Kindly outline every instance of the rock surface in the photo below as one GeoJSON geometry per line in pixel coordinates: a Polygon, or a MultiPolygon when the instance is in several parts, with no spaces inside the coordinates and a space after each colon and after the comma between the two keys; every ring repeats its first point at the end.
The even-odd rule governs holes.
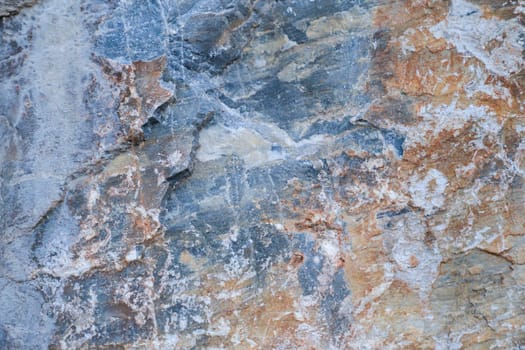
{"type": "Polygon", "coordinates": [[[0,349],[518,349],[525,348],[525,26],[524,1],[443,0],[159,0],[155,1],[51,0],[2,0],[0,6],[0,349]]]}

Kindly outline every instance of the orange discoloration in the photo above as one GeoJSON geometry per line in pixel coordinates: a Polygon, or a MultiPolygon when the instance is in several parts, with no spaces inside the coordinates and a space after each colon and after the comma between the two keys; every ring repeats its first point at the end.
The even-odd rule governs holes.
{"type": "MultiPolygon", "coordinates": [[[[351,287],[353,304],[360,311],[355,313],[351,339],[367,339],[372,330],[384,332],[384,338],[370,347],[380,348],[403,341],[405,348],[431,348],[436,346],[433,339],[424,336],[429,330],[416,326],[423,323],[429,308],[428,299],[396,279],[381,231],[375,222],[376,214],[388,207],[410,203],[410,178],[416,174],[426,174],[432,169],[438,170],[447,180],[443,209],[426,219],[425,245],[431,249],[438,246],[445,260],[454,254],[463,254],[469,245],[515,262],[521,252],[513,238],[525,234],[525,221],[517,203],[523,203],[524,193],[508,169],[516,164],[525,164],[523,153],[515,148],[522,138],[523,116],[524,73],[505,77],[496,76],[487,70],[486,64],[473,55],[464,54],[452,40],[434,37],[430,28],[449,16],[450,1],[389,1],[375,9],[374,21],[378,29],[377,36],[387,42],[372,53],[374,62],[369,74],[373,79],[367,87],[378,96],[367,112],[367,120],[382,127],[405,131],[418,130],[421,134],[405,143],[403,158],[388,165],[396,171],[378,175],[380,181],[388,178],[388,189],[398,196],[392,201],[370,199],[367,203],[344,203],[349,209],[345,221],[352,249],[344,264],[345,276],[351,287]],[[430,106],[455,106],[438,115],[422,115],[430,106]],[[471,108],[476,112],[466,116],[452,115],[471,108]],[[485,121],[480,114],[489,116],[485,121]]],[[[512,6],[493,7],[490,2],[483,1],[481,7],[483,17],[497,20],[514,18],[512,6]]],[[[497,334],[488,327],[483,327],[478,335],[463,336],[461,340],[466,347],[503,337],[506,331],[497,334]]],[[[410,271],[419,269],[426,262],[417,254],[407,257],[410,271]]],[[[501,44],[499,40],[493,40],[484,48],[488,54],[501,44]]],[[[353,198],[365,188],[356,186],[358,178],[353,176],[353,198]]],[[[426,190],[431,192],[439,186],[431,182],[426,190]]]]}
{"type": "Polygon", "coordinates": [[[304,261],[304,254],[300,252],[294,252],[290,261],[290,265],[294,266],[292,267],[297,267],[301,265],[304,261]]]}
{"type": "Polygon", "coordinates": [[[473,59],[466,58],[453,50],[448,50],[433,53],[424,48],[422,51],[409,55],[406,60],[399,60],[394,69],[394,74],[391,80],[386,82],[386,86],[390,89],[395,89],[412,96],[429,95],[435,96],[448,95],[454,95],[461,92],[466,84],[474,78],[474,72],[464,71],[465,65],[472,65],[473,59]]]}
{"type": "Polygon", "coordinates": [[[143,135],[142,126],[150,117],[152,112],[167,101],[173,96],[172,92],[161,86],[159,79],[166,65],[166,57],[163,56],[149,61],[139,61],[135,62],[130,65],[122,64],[108,60],[100,60],[103,70],[108,76],[117,86],[120,90],[120,103],[118,111],[119,116],[125,135],[125,140],[137,144],[143,141],[143,135]]]}
{"type": "Polygon", "coordinates": [[[420,262],[419,261],[416,257],[412,255],[411,257],[410,255],[410,262],[409,260],[410,266],[411,267],[413,268],[418,266],[420,262]]]}
{"type": "Polygon", "coordinates": [[[406,1],[391,1],[382,6],[380,6],[375,10],[374,19],[374,24],[380,28],[388,28],[393,31],[397,36],[408,28],[417,28],[421,20],[426,24],[430,25],[438,22],[444,18],[448,11],[448,1],[423,0],[410,0],[406,1]]]}

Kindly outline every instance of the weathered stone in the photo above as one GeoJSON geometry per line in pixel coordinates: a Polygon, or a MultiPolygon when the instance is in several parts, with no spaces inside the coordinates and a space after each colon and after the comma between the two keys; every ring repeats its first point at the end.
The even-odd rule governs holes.
{"type": "Polygon", "coordinates": [[[36,0],[1,0],[0,3],[0,18],[17,14],[22,9],[29,6],[33,5],[38,1],[36,0]]]}
{"type": "Polygon", "coordinates": [[[50,0],[46,1],[0,1],[0,346],[4,349],[494,349],[519,349],[525,345],[525,263],[524,170],[525,4],[520,1],[453,0],[342,1],[164,0],[154,1],[50,0]]]}

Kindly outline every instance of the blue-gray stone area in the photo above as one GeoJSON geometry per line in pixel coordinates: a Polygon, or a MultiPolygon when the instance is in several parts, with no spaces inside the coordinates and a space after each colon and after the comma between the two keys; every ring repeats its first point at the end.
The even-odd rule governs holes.
{"type": "MultiPolygon", "coordinates": [[[[275,53],[274,63],[268,67],[261,61],[261,68],[253,67],[255,57],[251,57],[230,67],[224,74],[225,85],[220,88],[225,97],[224,101],[234,107],[251,112],[261,113],[267,118],[289,132],[295,133],[294,127],[297,123],[319,115],[325,111],[338,109],[350,105],[360,109],[370,102],[369,97],[361,91],[353,91],[360,77],[366,73],[369,41],[366,37],[357,36],[343,39],[335,45],[336,49],[331,45],[321,43],[315,46],[306,43],[282,52],[275,53]],[[295,65],[312,65],[318,68],[311,72],[306,72],[295,65]],[[243,77],[240,85],[239,77],[243,77]]],[[[272,43],[266,43],[264,36],[258,38],[259,42],[254,45],[276,45],[272,43]]],[[[270,60],[263,56],[262,60],[270,60]]],[[[268,35],[275,36],[274,32],[268,35]]]]}
{"type": "MultiPolygon", "coordinates": [[[[17,21],[6,21],[0,20],[0,70],[2,73],[1,80],[6,80],[15,75],[19,72],[24,59],[24,51],[27,50],[27,44],[17,41],[15,37],[12,37],[16,34],[27,37],[30,34],[22,32],[22,25],[17,21]]],[[[0,103],[2,103],[2,107],[4,108],[4,98],[8,97],[7,92],[0,95],[3,97],[0,103]]],[[[2,109],[7,112],[8,109],[2,109]]]]}
{"type": "MultiPolygon", "coordinates": [[[[355,87],[367,72],[370,42],[368,32],[357,30],[350,35],[337,35],[332,42],[308,39],[305,23],[365,4],[359,1],[302,2],[296,1],[257,2],[195,1],[148,1],[117,5],[112,13],[98,28],[96,46],[100,55],[116,60],[127,62],[168,55],[168,67],[162,78],[175,83],[175,102],[162,107],[154,116],[155,120],[144,127],[146,140],[184,130],[191,132],[217,124],[240,126],[250,119],[276,125],[297,141],[320,135],[336,136],[333,148],[362,150],[379,157],[390,147],[401,157],[405,138],[396,132],[357,122],[361,116],[343,116],[330,119],[322,118],[323,112],[349,108],[363,110],[372,98],[355,87]],[[296,63],[315,67],[311,73],[292,66],[296,63]],[[270,48],[280,42],[283,49],[276,52],[270,48]],[[242,117],[238,120],[231,110],[242,117]]],[[[159,296],[154,303],[156,328],[162,333],[192,334],[208,327],[207,304],[193,293],[205,275],[236,274],[253,275],[251,284],[243,294],[256,296],[259,288],[267,286],[272,267],[290,261],[294,252],[301,252],[305,260],[296,272],[303,296],[317,296],[329,330],[335,336],[344,332],[350,321],[339,312],[342,302],[351,293],[341,270],[334,274],[327,291],[320,291],[319,276],[328,259],[320,252],[312,235],[302,231],[286,232],[267,221],[298,217],[303,206],[321,206],[311,201],[319,191],[321,175],[310,160],[294,160],[248,169],[239,156],[230,154],[216,160],[203,163],[197,161],[185,176],[177,177],[165,200],[161,222],[166,228],[166,246],[149,246],[143,255],[156,263],[149,273],[159,296]],[[199,271],[183,262],[182,254],[206,261],[199,271]],[[293,198],[290,180],[298,181],[309,190],[293,198]],[[289,205],[282,205],[284,198],[291,198],[289,205]],[[161,283],[166,277],[173,283],[161,283]]],[[[132,342],[149,333],[152,319],[138,327],[126,305],[111,300],[112,279],[124,278],[125,274],[142,274],[142,269],[129,269],[112,276],[93,275],[88,286],[70,288],[73,296],[79,288],[96,294],[99,321],[94,321],[102,330],[93,341],[99,344],[132,342]],[[109,335],[119,327],[127,327],[120,339],[111,339],[109,335]],[[104,322],[105,317],[115,322],[104,322]]],[[[360,172],[363,159],[348,157],[344,152],[330,161],[365,181],[373,181],[374,175],[360,172]]],[[[200,334],[196,346],[205,346],[209,335],[200,334]]],[[[332,179],[334,183],[352,182],[350,174],[348,178],[332,179]]],[[[79,298],[88,303],[89,293],[79,298]]],[[[142,295],[141,290],[134,290],[134,295],[142,295]]]]}
{"type": "Polygon", "coordinates": [[[99,55],[108,58],[125,63],[137,61],[150,60],[166,54],[166,49],[165,42],[167,29],[163,20],[163,8],[159,1],[137,1],[122,1],[109,10],[106,7],[106,12],[110,12],[109,16],[105,13],[104,19],[97,27],[95,33],[95,47],[99,55]]]}
{"type": "MultiPolygon", "coordinates": [[[[511,263],[503,258],[485,251],[474,249],[472,251],[454,256],[450,261],[443,263],[441,267],[442,273],[436,280],[433,286],[434,290],[430,299],[430,304],[433,310],[441,317],[447,320],[452,312],[459,315],[458,320],[462,325],[482,319],[490,319],[492,310],[497,310],[499,317],[521,317],[524,311],[523,302],[523,293],[525,289],[514,277],[511,263]],[[487,274],[471,275],[467,274],[474,266],[483,266],[486,270],[487,274]],[[457,305],[457,295],[466,295],[467,302],[457,305]],[[509,293],[507,289],[511,286],[517,287],[519,292],[509,293]],[[488,305],[486,300],[494,300],[488,305]]],[[[525,335],[522,331],[508,338],[519,348],[520,344],[525,344],[525,335]]]]}
{"type": "Polygon", "coordinates": [[[0,277],[0,300],[2,301],[0,317],[0,348],[8,350],[23,349],[39,349],[44,348],[43,344],[47,345],[51,343],[51,337],[53,333],[53,321],[50,310],[42,307],[44,303],[41,287],[41,281],[35,281],[27,283],[19,283],[0,277]]]}
{"type": "Polygon", "coordinates": [[[251,266],[256,272],[262,282],[264,278],[264,273],[269,263],[288,260],[292,251],[293,241],[291,235],[278,230],[272,225],[264,223],[264,218],[277,218],[281,215],[294,215],[279,206],[279,193],[286,194],[286,181],[292,177],[309,178],[315,180],[315,171],[308,162],[301,162],[279,165],[272,168],[243,169],[242,161],[234,156],[211,163],[196,164],[193,174],[176,185],[166,201],[163,223],[167,228],[167,236],[171,241],[183,243],[192,255],[208,258],[210,264],[219,265],[224,259],[235,255],[249,257],[251,266]],[[224,247],[224,239],[232,241],[230,246],[224,247]]]}
{"type": "MultiPolygon", "coordinates": [[[[285,198],[293,198],[292,190],[288,184],[293,178],[311,189],[290,203],[293,208],[318,204],[307,202],[318,193],[321,175],[309,161],[291,161],[271,166],[244,170],[242,162],[234,155],[217,161],[196,164],[191,176],[180,181],[173,189],[166,201],[162,222],[167,228],[166,236],[174,262],[184,249],[192,255],[205,260],[209,269],[221,275],[234,260],[242,261],[240,274],[255,273],[252,283],[244,293],[256,298],[261,287],[271,288],[268,284],[269,274],[275,265],[289,263],[294,253],[301,252],[304,261],[295,273],[304,296],[319,297],[321,309],[331,333],[335,336],[343,333],[350,320],[345,316],[338,316],[342,301],[351,294],[342,271],[336,272],[328,290],[321,290],[319,277],[324,266],[330,263],[320,250],[312,234],[299,231],[287,232],[273,224],[264,224],[265,221],[279,222],[281,218],[292,218],[299,215],[290,207],[286,208],[280,202],[285,198]]],[[[198,279],[203,277],[179,263],[167,269],[198,279]]]]}
{"type": "MultiPolygon", "coordinates": [[[[132,1],[98,7],[98,11],[104,10],[112,15],[102,17],[96,27],[96,47],[99,55],[112,59],[126,62],[151,59],[163,55],[168,56],[168,66],[163,79],[197,87],[197,100],[190,102],[199,105],[204,101],[202,95],[211,93],[220,99],[212,104],[223,104],[238,111],[248,118],[257,118],[275,123],[296,140],[314,135],[316,123],[307,131],[304,126],[313,123],[321,113],[346,109],[365,110],[371,99],[362,88],[355,88],[367,72],[370,53],[370,33],[364,28],[355,28],[349,33],[335,34],[329,38],[309,39],[305,34],[308,24],[324,16],[331,16],[355,8],[367,9],[370,5],[365,1],[298,2],[294,1],[258,2],[248,1],[132,1]],[[276,51],[275,45],[282,46],[276,51]]],[[[391,132],[386,135],[400,155],[402,152],[402,137],[391,132]]],[[[171,128],[185,122],[190,114],[183,112],[184,116],[177,115],[175,123],[169,123],[171,128]]],[[[180,101],[185,99],[177,88],[176,97],[180,101]]],[[[93,12],[97,11],[97,5],[90,5],[93,12]]],[[[363,117],[355,114],[352,119],[363,117]]]]}
{"type": "MultiPolygon", "coordinates": [[[[0,19],[0,158],[2,162],[0,166],[0,200],[6,203],[10,200],[17,199],[12,187],[9,183],[15,174],[20,162],[16,158],[17,142],[20,137],[20,132],[17,127],[17,117],[23,108],[21,104],[24,98],[21,93],[20,89],[17,85],[20,78],[16,76],[21,70],[27,54],[29,44],[25,41],[30,35],[29,31],[23,27],[20,20],[8,20],[0,19]]],[[[15,214],[7,205],[0,205],[0,231],[5,232],[9,226],[13,224],[15,214]]],[[[23,168],[30,168],[26,163],[23,168]]]]}
{"type": "MultiPolygon", "coordinates": [[[[112,231],[101,230],[88,244],[110,240],[98,253],[107,257],[107,266],[99,267],[80,277],[66,277],[59,283],[43,272],[34,282],[19,285],[7,280],[0,280],[2,299],[24,294],[28,310],[18,308],[14,314],[8,305],[0,321],[0,348],[45,348],[49,343],[58,348],[63,344],[79,347],[88,343],[94,348],[115,348],[164,334],[195,335],[195,348],[206,347],[210,337],[205,332],[211,321],[209,301],[220,303],[213,294],[199,292],[205,278],[249,276],[250,283],[242,292],[248,301],[269,285],[275,267],[288,264],[298,251],[304,259],[295,272],[303,297],[316,297],[327,328],[334,338],[348,330],[350,319],[340,311],[344,300],[352,294],[341,269],[330,275],[328,287],[320,285],[319,277],[332,262],[319,249],[315,235],[299,228],[289,232],[278,225],[282,220],[300,219],[306,208],[323,209],[317,198],[322,190],[351,202],[343,187],[358,180],[373,185],[379,175],[361,170],[364,159],[346,155],[345,150],[355,150],[382,158],[389,149],[402,156],[404,137],[396,132],[360,122],[360,115],[349,115],[346,110],[364,110],[372,98],[359,85],[369,68],[370,34],[363,27],[328,38],[309,39],[307,28],[310,22],[358,7],[366,9],[364,1],[192,1],[96,1],[83,1],[82,10],[87,16],[85,24],[93,35],[95,55],[125,63],[167,56],[168,64],[162,79],[175,83],[174,100],[160,108],[144,128],[146,141],[160,140],[158,144],[147,149],[152,154],[162,150],[164,138],[175,135],[189,140],[197,150],[200,129],[220,125],[245,128],[251,122],[268,124],[279,129],[296,141],[322,136],[334,137],[332,148],[341,151],[334,155],[296,159],[292,158],[250,168],[236,152],[208,162],[192,159],[187,169],[172,174],[171,187],[163,203],[161,222],[166,228],[163,244],[154,241],[135,247],[140,258],[120,270],[108,268],[123,258],[128,248],[124,238],[128,223],[124,216],[129,197],[115,199],[105,225],[112,231]],[[31,324],[31,319],[38,320],[40,337],[32,339],[27,330],[17,328],[21,324],[31,324]],[[201,262],[197,267],[187,261],[187,254],[201,262]],[[344,169],[345,175],[336,177],[331,174],[337,168],[344,169]],[[314,164],[320,160],[328,165],[322,171],[314,164]],[[296,194],[292,183],[299,183],[303,190],[296,194]],[[333,188],[325,189],[325,176],[333,188]]],[[[88,189],[80,182],[69,188],[64,200],[27,239],[32,249],[21,261],[32,267],[60,272],[63,264],[74,258],[85,242],[77,242],[78,217],[105,216],[97,208],[87,212],[88,189]]],[[[116,114],[102,97],[101,88],[94,82],[85,96],[92,114],[101,111],[116,124],[116,114]]],[[[16,65],[12,61],[22,49],[14,42],[0,48],[0,64],[15,75],[16,65]]],[[[123,174],[100,185],[102,194],[126,181],[123,174]]],[[[1,110],[13,109],[6,100],[0,95],[1,110]]],[[[109,144],[116,142],[112,133],[103,141],[109,144]]],[[[285,145],[273,145],[278,151],[285,145]]],[[[0,116],[0,123],[10,124],[0,116]]]]}

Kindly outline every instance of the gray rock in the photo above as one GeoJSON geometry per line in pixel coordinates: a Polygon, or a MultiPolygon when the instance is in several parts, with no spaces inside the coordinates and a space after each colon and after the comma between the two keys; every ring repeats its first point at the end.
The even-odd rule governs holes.
{"type": "Polygon", "coordinates": [[[523,78],[523,6],[511,1],[501,4],[484,1],[246,0],[166,0],[152,1],[52,0],[44,1],[0,1],[0,349],[237,349],[517,348],[524,342],[525,222],[522,217],[524,164],[523,78]]]}

